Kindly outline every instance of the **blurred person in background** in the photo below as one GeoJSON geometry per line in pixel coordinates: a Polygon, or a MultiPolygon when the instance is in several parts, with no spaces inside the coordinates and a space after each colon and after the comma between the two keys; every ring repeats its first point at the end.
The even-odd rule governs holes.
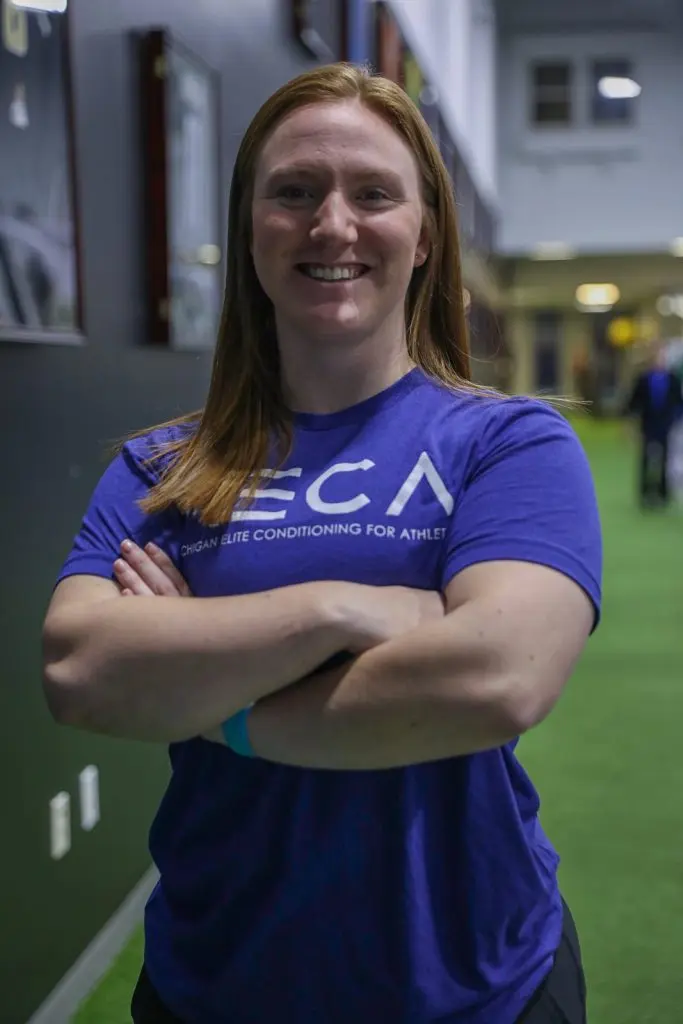
{"type": "Polygon", "coordinates": [[[671,435],[675,424],[681,415],[683,404],[681,381],[669,366],[665,345],[657,345],[653,349],[644,369],[637,375],[625,407],[625,414],[637,422],[640,436],[638,491],[641,505],[648,508],[667,505],[670,497],[669,476],[669,456],[671,435]]]}
{"type": "Polygon", "coordinates": [[[451,181],[427,125],[400,86],[347,64],[312,69],[276,92],[256,115],[241,144],[231,186],[225,306],[206,409],[128,440],[99,482],[51,602],[43,631],[46,698],[58,721],[93,732],[171,744],[172,778],[151,832],[150,848],[161,877],[146,909],[144,964],[132,1003],[135,1024],[420,1024],[585,1024],[586,996],[577,931],[558,887],[558,854],[540,826],[538,795],[515,755],[517,740],[549,715],[600,616],[601,534],[593,483],[582,447],[565,419],[543,402],[494,394],[471,384],[455,206],[451,181]]]}

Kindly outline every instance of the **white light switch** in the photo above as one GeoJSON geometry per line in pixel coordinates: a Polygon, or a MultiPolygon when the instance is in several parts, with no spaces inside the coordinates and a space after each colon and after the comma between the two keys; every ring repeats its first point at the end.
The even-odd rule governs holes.
{"type": "Polygon", "coordinates": [[[51,857],[56,860],[63,858],[71,847],[70,795],[64,791],[56,795],[50,802],[50,839],[51,857]]]}
{"type": "Polygon", "coordinates": [[[81,825],[83,830],[90,831],[95,828],[100,819],[99,780],[99,773],[96,766],[90,765],[81,771],[79,778],[81,825]]]}

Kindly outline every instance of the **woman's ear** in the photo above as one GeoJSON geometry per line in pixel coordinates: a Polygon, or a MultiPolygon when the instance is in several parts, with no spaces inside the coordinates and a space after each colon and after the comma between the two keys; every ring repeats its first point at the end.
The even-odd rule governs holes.
{"type": "Polygon", "coordinates": [[[429,234],[428,226],[424,224],[421,231],[419,240],[416,249],[414,261],[414,266],[419,267],[423,265],[429,257],[431,249],[431,244],[429,234]]]}

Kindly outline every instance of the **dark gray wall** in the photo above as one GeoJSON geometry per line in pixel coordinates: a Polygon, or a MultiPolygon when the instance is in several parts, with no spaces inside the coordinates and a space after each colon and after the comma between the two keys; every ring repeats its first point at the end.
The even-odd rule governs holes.
{"type": "MultiPolygon", "coordinates": [[[[130,31],[165,24],[223,75],[223,164],[226,198],[232,161],[242,133],[258,105],[280,84],[309,64],[288,37],[287,3],[272,0],[70,0],[87,345],[83,349],[0,343],[0,532],[3,554],[0,575],[0,792],[2,799],[0,870],[0,1017],[3,1024],[22,1024],[49,993],[147,868],[146,831],[167,775],[165,751],[82,735],[53,725],[44,706],[40,684],[40,627],[54,580],[106,458],[107,444],[128,431],[201,405],[207,384],[209,357],[149,349],[145,345],[137,73],[130,31]],[[71,792],[74,814],[72,851],[56,863],[49,856],[48,802],[61,789],[71,792]],[[90,762],[100,766],[102,821],[92,834],[83,833],[78,826],[77,775],[90,762]]],[[[331,41],[337,0],[326,0],[318,16],[328,19],[331,41]]]]}

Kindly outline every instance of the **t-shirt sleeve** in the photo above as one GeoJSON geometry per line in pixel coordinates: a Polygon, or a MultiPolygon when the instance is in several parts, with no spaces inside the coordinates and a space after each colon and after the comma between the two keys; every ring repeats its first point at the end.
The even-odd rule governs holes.
{"type": "Polygon", "coordinates": [[[135,456],[133,448],[125,447],[113,460],[104,472],[95,488],[70,552],[57,578],[57,583],[69,576],[84,574],[113,579],[113,563],[120,553],[120,543],[128,537],[141,545],[154,541],[173,558],[178,536],[177,523],[178,514],[172,511],[150,516],[140,509],[138,502],[147,495],[156,478],[141,458],[135,456]]]}
{"type": "Polygon", "coordinates": [[[500,406],[488,416],[473,449],[460,499],[454,510],[449,531],[442,581],[443,590],[455,575],[472,564],[498,560],[517,560],[546,565],[564,574],[580,585],[592,600],[595,610],[594,629],[599,620],[601,605],[602,543],[598,506],[591,471],[584,450],[569,423],[552,408],[532,399],[499,399],[500,406]]]}

